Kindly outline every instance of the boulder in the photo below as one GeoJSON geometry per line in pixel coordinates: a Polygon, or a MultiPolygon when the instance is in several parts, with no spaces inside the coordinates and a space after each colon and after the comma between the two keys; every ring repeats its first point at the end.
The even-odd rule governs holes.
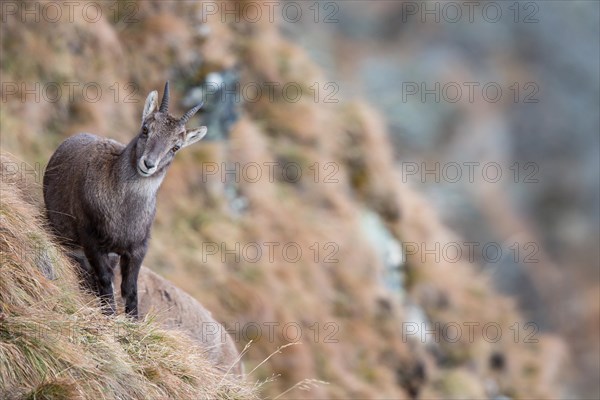
{"type": "MultiPolygon", "coordinates": [[[[243,375],[243,370],[239,354],[233,340],[222,325],[214,319],[210,311],[205,308],[194,298],[164,278],[147,268],[142,266],[138,281],[138,305],[140,318],[150,313],[157,315],[164,326],[170,329],[177,329],[186,333],[205,348],[207,357],[218,369],[239,375],[243,375]]],[[[117,262],[114,285],[117,302],[121,305],[120,288],[121,274],[117,262]]]]}

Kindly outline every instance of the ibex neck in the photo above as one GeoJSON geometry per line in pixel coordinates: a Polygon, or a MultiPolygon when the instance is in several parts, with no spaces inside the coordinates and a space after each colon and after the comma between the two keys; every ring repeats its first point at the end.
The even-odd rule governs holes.
{"type": "Polygon", "coordinates": [[[114,172],[116,181],[120,187],[125,193],[134,194],[155,198],[158,190],[163,180],[165,175],[164,171],[158,171],[156,174],[149,177],[144,177],[139,174],[137,170],[136,147],[137,140],[134,139],[124,148],[115,165],[114,172]]]}

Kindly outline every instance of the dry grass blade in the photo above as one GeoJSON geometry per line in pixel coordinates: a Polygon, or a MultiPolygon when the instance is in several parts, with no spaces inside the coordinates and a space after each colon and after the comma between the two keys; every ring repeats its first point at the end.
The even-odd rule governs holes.
{"type": "Polygon", "coordinates": [[[304,379],[286,390],[274,398],[273,400],[276,400],[295,389],[306,391],[310,391],[311,389],[320,385],[327,385],[330,383],[315,379],[304,379]]]}
{"type": "Polygon", "coordinates": [[[251,371],[250,371],[249,375],[251,375],[260,367],[264,364],[272,357],[277,354],[281,354],[281,350],[285,349],[285,348],[299,344],[301,344],[301,342],[293,342],[295,343],[290,343],[283,345],[279,347],[260,363],[251,371]]]}

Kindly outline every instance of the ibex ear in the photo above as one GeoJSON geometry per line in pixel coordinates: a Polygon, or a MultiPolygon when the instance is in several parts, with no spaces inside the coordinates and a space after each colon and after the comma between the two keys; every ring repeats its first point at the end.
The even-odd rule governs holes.
{"type": "Polygon", "coordinates": [[[143,112],[142,121],[144,121],[148,115],[153,112],[156,108],[158,104],[157,99],[158,99],[158,95],[157,91],[152,91],[148,96],[145,102],[145,104],[143,112]]]}
{"type": "Polygon", "coordinates": [[[183,147],[189,146],[190,145],[200,140],[206,135],[207,131],[207,127],[205,126],[201,126],[201,127],[191,130],[186,131],[185,136],[185,141],[183,145],[183,147]]]}

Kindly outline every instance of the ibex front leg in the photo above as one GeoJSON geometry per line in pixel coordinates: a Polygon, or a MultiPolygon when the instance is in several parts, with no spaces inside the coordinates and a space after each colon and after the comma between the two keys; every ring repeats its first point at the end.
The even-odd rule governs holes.
{"type": "Polygon", "coordinates": [[[122,276],[121,289],[121,294],[125,304],[125,311],[130,316],[137,319],[139,317],[138,310],[137,284],[139,272],[146,252],[146,245],[132,249],[130,252],[125,253],[121,255],[120,263],[122,276]]]}

